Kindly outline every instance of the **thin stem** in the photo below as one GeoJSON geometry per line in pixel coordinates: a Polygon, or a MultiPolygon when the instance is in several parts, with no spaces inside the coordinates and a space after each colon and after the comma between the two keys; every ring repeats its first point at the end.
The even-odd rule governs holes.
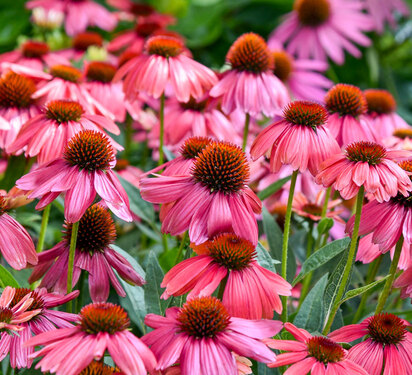
{"type": "Polygon", "coordinates": [[[167,234],[165,233],[163,234],[162,235],[162,240],[163,252],[166,253],[168,252],[168,247],[167,234]]]}
{"type": "Polygon", "coordinates": [[[176,258],[174,265],[175,263],[175,265],[179,263],[182,256],[183,250],[187,239],[188,233],[186,230],[185,233],[183,235],[178,251],[176,258]]]}
{"type": "MultiPolygon", "coordinates": [[[[67,294],[71,292],[72,292],[73,269],[74,267],[74,259],[76,247],[77,240],[77,236],[79,224],[79,221],[72,224],[72,228],[70,244],[69,253],[68,267],[67,278],[67,294]]],[[[72,312],[72,301],[67,302],[67,310],[68,312],[72,312]]]]}
{"type": "Polygon", "coordinates": [[[402,246],[404,241],[403,235],[402,234],[397,243],[395,248],[395,252],[393,258],[389,271],[389,276],[385,283],[384,288],[379,298],[377,308],[376,306],[375,315],[381,313],[384,307],[391,290],[394,279],[395,279],[397,268],[402,250],[402,246]]]}
{"type": "Polygon", "coordinates": [[[347,261],[343,273],[342,279],[337,292],[336,297],[334,301],[334,305],[326,323],[325,327],[323,331],[323,335],[327,335],[331,327],[336,314],[339,308],[341,300],[345,291],[350,276],[353,263],[356,256],[358,239],[359,229],[364,196],[364,188],[365,187],[361,186],[358,192],[356,201],[355,218],[354,226],[347,261]]]}
{"type": "Polygon", "coordinates": [[[80,291],[79,295],[76,300],[76,304],[75,311],[77,313],[79,313],[83,305],[84,301],[84,283],[85,279],[86,271],[82,270],[80,276],[80,278],[78,284],[79,291],[80,291]]]}
{"type": "Polygon", "coordinates": [[[249,130],[250,118],[250,114],[248,113],[246,113],[245,119],[244,132],[243,137],[242,150],[245,151],[247,143],[247,141],[249,130]]]}
{"type": "Polygon", "coordinates": [[[38,241],[36,248],[36,250],[38,253],[42,252],[44,245],[46,232],[51,208],[51,204],[48,204],[43,211],[41,226],[38,241]]]}
{"type": "Polygon", "coordinates": [[[222,280],[219,287],[218,294],[217,298],[220,300],[224,299],[223,298],[224,291],[228,280],[229,274],[230,271],[228,271],[226,275],[222,280]]]}
{"type": "MultiPolygon", "coordinates": [[[[381,263],[383,258],[381,255],[373,261],[369,266],[368,271],[365,282],[365,285],[372,283],[375,279],[381,263]]],[[[370,291],[369,290],[362,294],[362,296],[358,308],[352,321],[352,325],[358,322],[362,316],[366,303],[367,299],[370,295],[370,291]]]]}
{"type": "MultiPolygon", "coordinates": [[[[302,288],[299,300],[298,309],[299,309],[301,305],[307,294],[312,276],[312,273],[309,273],[304,279],[302,284],[302,288]]],[[[308,259],[312,252],[314,239],[313,238],[313,233],[314,223],[312,220],[309,225],[309,230],[307,244],[307,248],[306,259],[308,259]]]]}
{"type": "Polygon", "coordinates": [[[160,121],[160,137],[159,154],[159,158],[158,165],[162,165],[164,162],[163,146],[164,144],[164,115],[165,97],[164,93],[163,93],[160,98],[159,123],[160,121]]]}
{"type": "Polygon", "coordinates": [[[125,159],[129,160],[131,153],[132,136],[133,134],[132,124],[133,120],[129,113],[128,112],[126,116],[125,129],[125,140],[124,155],[125,159]]]}
{"type": "MultiPolygon", "coordinates": [[[[290,228],[292,212],[292,205],[296,183],[297,178],[299,170],[295,170],[292,174],[290,187],[288,200],[284,226],[284,231],[282,249],[282,271],[281,275],[286,281],[287,277],[287,268],[288,248],[288,244],[290,232],[290,228]]],[[[282,321],[285,322],[287,321],[287,297],[282,295],[282,321]]]]}
{"type": "Polygon", "coordinates": [[[325,218],[327,213],[328,204],[330,199],[331,193],[331,187],[328,187],[325,194],[324,202],[321,213],[321,219],[325,218]]]}

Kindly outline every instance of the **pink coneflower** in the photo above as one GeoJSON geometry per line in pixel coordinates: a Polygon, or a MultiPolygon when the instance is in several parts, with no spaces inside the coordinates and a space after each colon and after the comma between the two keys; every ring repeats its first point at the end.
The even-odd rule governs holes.
{"type": "Polygon", "coordinates": [[[132,165],[131,166],[129,161],[125,159],[117,159],[116,165],[114,169],[119,175],[131,184],[135,186],[136,188],[140,188],[140,180],[141,176],[144,172],[139,168],[132,165]]]}
{"type": "Polygon", "coordinates": [[[5,62],[15,63],[20,65],[25,66],[42,71],[46,67],[59,64],[68,64],[71,62],[57,53],[51,53],[48,44],[40,41],[29,40],[21,45],[20,49],[13,51],[4,53],[0,55],[0,63],[5,62]]]}
{"type": "MultiPolygon", "coordinates": [[[[71,138],[81,130],[90,130],[103,131],[103,129],[110,131],[117,135],[120,134],[120,130],[114,122],[100,115],[96,115],[86,114],[81,105],[77,102],[66,100],[56,100],[48,103],[45,107],[43,113],[35,116],[25,123],[18,134],[15,141],[7,148],[7,152],[14,153],[21,151],[24,147],[26,157],[32,157],[37,156],[37,160],[40,165],[63,156],[63,153],[71,138]]],[[[124,149],[113,140],[109,138],[112,145],[118,149],[124,149]]]]}
{"type": "Polygon", "coordinates": [[[146,178],[141,180],[141,192],[144,199],[153,203],[167,203],[162,209],[162,231],[174,235],[182,233],[188,229],[191,241],[197,244],[204,242],[215,235],[222,232],[232,232],[257,245],[258,237],[258,231],[256,219],[253,213],[261,213],[261,202],[247,185],[249,177],[249,166],[245,155],[240,148],[232,144],[223,142],[212,142],[201,151],[194,161],[190,175],[182,176],[162,176],[155,178],[146,178]]]}
{"type": "Polygon", "coordinates": [[[40,334],[28,340],[24,346],[31,346],[44,345],[44,348],[34,353],[33,358],[44,356],[35,367],[40,368],[42,372],[54,372],[58,375],[77,375],[94,360],[101,360],[107,350],[117,367],[126,375],[146,375],[148,371],[153,374],[156,364],[156,360],[153,354],[141,340],[132,334],[129,330],[130,321],[126,311],[119,306],[109,303],[97,303],[84,306],[79,314],[79,323],[76,327],[60,329],[40,334]]]}
{"type": "Polygon", "coordinates": [[[27,76],[17,74],[11,70],[0,78],[0,148],[5,149],[13,142],[22,125],[40,112],[40,106],[32,97],[36,90],[36,85],[34,80],[27,76]]]}
{"type": "Polygon", "coordinates": [[[177,362],[180,363],[182,374],[237,374],[237,368],[235,358],[231,351],[235,351],[239,355],[252,358],[260,362],[267,363],[275,361],[275,354],[266,347],[260,340],[277,334],[281,328],[281,322],[270,320],[247,320],[230,316],[222,302],[213,297],[203,297],[192,299],[184,304],[182,308],[173,307],[166,310],[166,317],[150,314],[145,316],[145,324],[155,329],[141,339],[151,348],[158,360],[157,369],[163,370],[177,362]]]}
{"type": "Polygon", "coordinates": [[[379,33],[383,33],[385,24],[387,23],[394,29],[397,25],[396,18],[395,14],[397,13],[405,17],[409,16],[410,12],[407,4],[402,0],[387,0],[383,1],[377,0],[366,0],[365,2],[367,11],[371,16],[373,20],[375,25],[374,29],[379,33]]]}
{"type": "MultiPolygon", "coordinates": [[[[109,246],[116,240],[116,231],[114,222],[108,211],[99,204],[95,204],[86,210],[80,221],[78,230],[74,263],[73,281],[72,288],[76,285],[82,270],[87,271],[89,276],[89,289],[92,302],[104,302],[108,299],[111,283],[119,296],[125,297],[125,292],[114,273],[114,269],[124,280],[132,284],[142,286],[145,280],[137,273],[126,259],[109,246]]],[[[61,293],[67,290],[67,275],[70,241],[72,230],[72,223],[65,222],[64,239],[51,249],[39,253],[39,262],[29,279],[31,284],[43,277],[39,286],[61,293]]]]}
{"type": "Polygon", "coordinates": [[[408,297],[412,299],[412,262],[411,262],[404,272],[397,278],[393,284],[393,287],[398,288],[402,288],[401,291],[401,298],[408,298],[408,297]]]}
{"type": "Polygon", "coordinates": [[[143,91],[157,99],[163,94],[167,85],[171,85],[178,101],[185,102],[189,101],[191,97],[198,99],[217,82],[217,77],[210,69],[195,61],[190,58],[183,53],[185,48],[181,40],[171,37],[159,35],[149,38],[146,43],[145,48],[145,53],[133,58],[122,66],[115,75],[115,81],[120,79],[125,76],[124,85],[124,90],[128,98],[134,98],[138,91],[143,91]]]}
{"type": "Polygon", "coordinates": [[[77,68],[67,65],[55,65],[50,68],[51,80],[40,87],[32,96],[32,98],[42,100],[46,102],[58,99],[60,100],[64,99],[76,101],[82,106],[87,113],[94,114],[100,114],[113,119],[114,115],[102,104],[92,97],[83,83],[83,73],[77,68]]]}
{"type": "Polygon", "coordinates": [[[376,139],[381,142],[392,135],[395,130],[400,129],[410,129],[410,127],[396,112],[396,102],[392,95],[387,90],[374,89],[364,90],[365,97],[367,101],[368,110],[367,117],[372,128],[376,139]]]}
{"type": "Polygon", "coordinates": [[[365,340],[349,349],[348,358],[352,361],[363,367],[369,375],[391,374],[402,375],[406,375],[412,373],[412,333],[408,332],[407,327],[411,324],[390,313],[382,313],[368,318],[363,321],[359,324],[354,324],[343,327],[329,334],[331,339],[341,342],[350,342],[365,337],[365,340]]]}
{"type": "Polygon", "coordinates": [[[44,288],[32,290],[24,288],[16,288],[13,299],[9,305],[10,309],[24,301],[29,297],[32,299],[32,303],[26,312],[36,311],[38,313],[27,321],[20,323],[21,330],[18,335],[12,335],[2,334],[1,340],[4,347],[9,347],[10,357],[10,364],[12,368],[30,368],[33,360],[28,357],[34,352],[34,348],[24,348],[23,345],[29,338],[40,333],[51,331],[57,328],[68,328],[74,326],[70,323],[78,320],[78,315],[64,312],[52,309],[55,307],[63,304],[75,298],[79,295],[79,291],[75,291],[67,295],[61,295],[47,292],[44,288]]]}
{"type": "Polygon", "coordinates": [[[345,84],[338,84],[329,90],[325,98],[326,107],[330,114],[328,124],[328,128],[342,148],[355,141],[376,141],[375,132],[369,119],[366,115],[367,111],[367,102],[364,93],[356,86],[345,84]]]}
{"type": "Polygon", "coordinates": [[[270,164],[272,172],[278,172],[283,164],[290,164],[294,170],[298,170],[302,173],[308,169],[314,176],[318,172],[320,164],[326,159],[332,155],[339,152],[340,148],[329,132],[326,125],[328,118],[327,110],[319,104],[311,102],[300,101],[296,101],[291,103],[284,109],[283,118],[264,129],[257,137],[252,145],[250,152],[253,159],[255,160],[271,149],[270,164]]]}
{"type": "Polygon", "coordinates": [[[254,117],[262,113],[269,117],[273,116],[278,113],[282,107],[288,103],[289,99],[289,95],[285,86],[272,72],[273,66],[273,59],[264,39],[258,35],[253,33],[246,33],[241,36],[233,43],[226,57],[226,61],[230,64],[231,69],[223,74],[222,78],[213,88],[210,92],[211,97],[222,97],[222,109],[227,115],[237,109],[254,117]]]}
{"type": "Polygon", "coordinates": [[[217,108],[218,102],[206,96],[199,100],[192,98],[186,103],[180,103],[172,98],[166,103],[165,114],[165,130],[166,144],[170,144],[174,145],[180,143],[185,139],[191,136],[206,137],[210,137],[220,140],[230,140],[234,143],[240,143],[240,138],[230,120],[221,112],[217,108]]]}
{"type": "Polygon", "coordinates": [[[325,61],[316,60],[302,59],[296,58],[283,49],[282,45],[273,38],[268,41],[268,47],[271,49],[271,53],[274,60],[274,67],[273,72],[286,86],[289,90],[292,97],[298,100],[312,100],[322,102],[328,89],[332,87],[333,83],[322,74],[328,69],[328,65],[325,61]]]}
{"type": "Polygon", "coordinates": [[[11,208],[10,206],[8,197],[0,194],[0,251],[2,255],[11,267],[18,270],[25,268],[29,265],[36,265],[38,261],[37,254],[32,239],[24,227],[16,221],[13,217],[6,213],[11,208]]]}
{"type": "Polygon", "coordinates": [[[94,360],[84,369],[78,374],[81,375],[121,375],[120,371],[118,368],[107,365],[103,362],[96,361],[94,360]]]}
{"type": "Polygon", "coordinates": [[[407,126],[409,127],[407,128],[400,128],[393,131],[392,136],[386,138],[383,142],[386,147],[396,149],[407,150],[412,151],[412,127],[407,126]]]}
{"type": "Polygon", "coordinates": [[[117,20],[114,14],[101,5],[91,0],[31,0],[26,3],[26,7],[29,9],[40,7],[48,11],[55,10],[65,14],[65,31],[70,37],[86,30],[88,26],[95,26],[104,30],[109,31],[113,30],[117,24],[117,20]]]}
{"type": "Polygon", "coordinates": [[[287,374],[299,374],[304,375],[308,374],[317,375],[331,374],[348,375],[368,375],[368,372],[348,357],[347,351],[335,342],[325,337],[319,336],[312,336],[308,331],[296,327],[292,324],[287,322],[283,325],[285,329],[298,341],[270,339],[264,341],[271,348],[288,352],[277,355],[276,362],[268,365],[268,367],[278,367],[293,364],[287,371],[287,374]]]}
{"type": "Polygon", "coordinates": [[[114,152],[109,140],[103,133],[97,131],[83,130],[72,137],[65,149],[63,157],[44,164],[18,180],[15,185],[23,190],[30,191],[29,198],[41,198],[36,208],[42,209],[58,197],[60,193],[65,192],[65,217],[67,221],[73,223],[79,221],[88,208],[93,202],[97,194],[103,199],[112,212],[122,219],[131,222],[131,217],[128,198],[126,193],[112,170],[116,163],[114,152]]]}
{"type": "Polygon", "coordinates": [[[334,155],[322,163],[320,171],[316,178],[317,182],[327,187],[333,186],[334,189],[338,190],[343,198],[347,200],[353,198],[358,192],[361,186],[364,186],[366,193],[372,194],[378,202],[389,201],[391,197],[397,196],[398,192],[404,196],[409,196],[408,190],[412,190],[412,185],[409,176],[401,167],[396,164],[395,160],[404,159],[411,157],[410,151],[394,150],[388,150],[376,143],[361,141],[352,143],[346,147],[345,151],[334,155]]]}
{"type": "MultiPolygon", "coordinates": [[[[293,201],[292,206],[293,211],[300,216],[305,217],[317,222],[322,219],[321,212],[322,214],[323,203],[325,195],[324,191],[320,191],[317,195],[315,200],[312,201],[302,193],[298,191],[295,193],[293,201]]],[[[336,199],[328,202],[327,208],[326,217],[331,218],[339,222],[344,223],[344,221],[339,215],[344,211],[344,207],[337,209],[336,207],[342,203],[342,200],[336,199]]]]}
{"type": "Polygon", "coordinates": [[[167,288],[161,297],[166,299],[172,296],[178,296],[188,293],[188,300],[196,296],[211,295],[217,288],[223,279],[228,275],[222,301],[230,315],[247,319],[273,319],[273,310],[280,314],[282,310],[282,304],[279,295],[291,296],[291,285],[278,275],[262,267],[257,263],[255,247],[252,243],[232,234],[221,234],[202,245],[201,255],[185,260],[173,267],[165,276],[160,287],[167,288]]]}
{"type": "Polygon", "coordinates": [[[344,64],[344,54],[345,50],[359,59],[361,53],[354,43],[364,46],[370,46],[370,40],[362,33],[372,30],[374,25],[371,17],[363,12],[364,4],[358,0],[294,0],[294,11],[285,16],[284,22],[272,33],[273,37],[283,44],[287,42],[287,50],[290,54],[295,55],[302,59],[314,59],[326,62],[328,57],[338,64],[344,64]]]}

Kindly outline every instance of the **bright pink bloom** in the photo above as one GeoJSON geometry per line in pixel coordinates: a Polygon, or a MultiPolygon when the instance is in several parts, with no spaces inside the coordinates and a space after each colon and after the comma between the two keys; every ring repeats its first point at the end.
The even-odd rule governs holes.
{"type": "Polygon", "coordinates": [[[121,66],[115,76],[114,81],[120,80],[125,75],[124,86],[124,90],[127,98],[135,98],[138,91],[143,91],[157,99],[164,93],[167,85],[171,85],[178,101],[185,102],[189,101],[191,97],[199,100],[217,81],[217,77],[210,69],[195,61],[184,54],[184,46],[181,40],[166,36],[155,36],[147,40],[144,53],[132,59],[121,66]]]}
{"type": "Polygon", "coordinates": [[[228,114],[237,109],[254,117],[258,116],[262,113],[269,117],[279,113],[280,109],[286,105],[289,101],[289,95],[285,86],[273,73],[273,58],[263,38],[256,34],[252,33],[247,33],[239,37],[232,45],[226,56],[226,61],[230,64],[231,69],[223,74],[222,78],[213,88],[210,92],[210,96],[215,97],[222,97],[222,109],[224,113],[228,114]]]}
{"type": "Polygon", "coordinates": [[[288,88],[292,98],[299,100],[311,100],[321,102],[323,101],[327,90],[332,87],[333,82],[325,77],[324,74],[328,67],[326,62],[318,60],[300,59],[293,56],[284,50],[281,44],[276,39],[272,38],[268,42],[268,46],[271,50],[274,61],[274,67],[273,72],[288,88]]]}
{"type": "Polygon", "coordinates": [[[312,336],[308,331],[296,327],[292,324],[287,322],[284,325],[285,330],[292,334],[297,341],[270,339],[264,341],[271,348],[287,352],[277,355],[276,362],[268,365],[268,367],[278,367],[292,364],[285,373],[285,375],[305,375],[309,374],[314,375],[330,375],[334,374],[345,375],[369,375],[368,372],[348,357],[347,351],[335,342],[327,338],[320,336],[312,336]]]}
{"type": "Polygon", "coordinates": [[[401,291],[401,298],[412,298],[412,263],[410,263],[408,268],[396,279],[393,285],[396,288],[402,288],[401,291]]]}
{"type": "Polygon", "coordinates": [[[237,367],[233,351],[242,356],[249,357],[263,363],[275,362],[276,356],[260,341],[278,333],[281,328],[281,322],[270,320],[248,320],[240,318],[231,317],[222,303],[214,297],[203,297],[192,299],[184,304],[182,308],[173,307],[166,310],[166,317],[150,314],[145,316],[145,324],[155,329],[141,339],[149,346],[158,359],[157,369],[163,370],[176,363],[180,363],[182,374],[202,374],[206,375],[223,374],[237,374],[237,367]]]}
{"type": "Polygon", "coordinates": [[[247,185],[249,177],[249,166],[245,155],[240,148],[232,144],[223,142],[212,142],[201,151],[194,161],[190,175],[170,176],[162,176],[155,178],[145,178],[141,180],[141,193],[143,198],[149,202],[165,204],[161,208],[162,226],[162,231],[174,235],[182,233],[188,229],[190,240],[198,245],[219,233],[226,232],[233,232],[256,245],[258,240],[258,231],[256,219],[254,213],[261,213],[261,202],[247,185]]]}
{"type": "Polygon", "coordinates": [[[129,331],[130,322],[127,313],[119,306],[109,303],[95,303],[83,307],[79,315],[79,325],[71,328],[64,328],[40,334],[28,340],[24,346],[32,346],[43,345],[44,348],[34,353],[33,358],[43,356],[36,366],[43,372],[54,372],[58,375],[77,375],[94,360],[101,360],[107,350],[117,367],[126,375],[146,375],[148,371],[153,374],[156,364],[156,360],[153,354],[142,341],[129,331]]]}
{"type": "Polygon", "coordinates": [[[312,59],[326,61],[328,57],[338,64],[344,64],[344,50],[359,59],[361,53],[354,43],[364,46],[370,46],[370,39],[362,33],[372,30],[374,26],[372,18],[363,12],[364,6],[363,2],[359,0],[294,0],[294,11],[285,16],[283,23],[274,31],[271,37],[275,38],[282,43],[287,43],[287,51],[301,59],[312,59]]]}
{"type": "Polygon", "coordinates": [[[70,64],[69,60],[65,58],[57,53],[50,52],[50,49],[47,43],[31,40],[29,40],[21,45],[20,49],[13,51],[4,53],[0,55],[0,63],[5,62],[15,63],[20,65],[25,66],[42,71],[46,67],[51,67],[52,65],[63,64],[70,64]]]}
{"type": "Polygon", "coordinates": [[[88,26],[95,26],[107,31],[113,30],[117,24],[117,19],[109,10],[92,0],[31,0],[26,3],[26,7],[29,9],[40,7],[48,11],[55,10],[65,14],[65,31],[70,37],[86,30],[88,26]]]}
{"type": "Polygon", "coordinates": [[[116,163],[114,149],[110,144],[109,139],[102,132],[87,130],[83,130],[75,135],[69,142],[61,159],[56,159],[41,166],[19,179],[15,184],[22,190],[31,191],[29,198],[41,198],[35,209],[42,209],[58,197],[60,193],[65,192],[65,219],[72,223],[79,221],[87,209],[93,202],[97,194],[103,199],[112,212],[125,221],[131,221],[131,217],[128,198],[126,193],[112,170],[116,163]]]}
{"type": "Polygon", "coordinates": [[[166,299],[172,296],[178,296],[190,292],[187,297],[188,300],[196,296],[204,296],[211,295],[217,288],[222,280],[228,275],[222,301],[230,315],[247,319],[273,319],[273,310],[280,314],[282,310],[282,304],[279,295],[291,296],[291,285],[278,275],[260,266],[256,260],[255,245],[233,234],[221,234],[201,245],[202,249],[200,255],[185,260],[173,267],[165,276],[160,287],[167,288],[161,297],[166,299]]]}
{"type": "Polygon", "coordinates": [[[412,190],[412,184],[407,173],[401,167],[396,164],[396,160],[411,158],[411,152],[399,150],[388,150],[376,143],[360,141],[361,142],[355,142],[346,147],[345,151],[332,156],[321,165],[320,171],[316,178],[317,183],[322,184],[326,187],[333,186],[334,189],[338,190],[343,198],[347,200],[353,198],[358,192],[360,187],[364,186],[365,192],[371,194],[378,202],[389,201],[391,197],[397,196],[398,192],[405,196],[409,195],[408,191],[412,190]]]}
{"type": "Polygon", "coordinates": [[[69,313],[52,309],[52,308],[63,304],[75,298],[79,295],[79,291],[75,291],[67,295],[61,295],[47,292],[45,288],[32,290],[23,288],[17,288],[13,299],[9,306],[11,308],[30,297],[33,301],[29,308],[25,311],[40,311],[33,317],[27,321],[20,323],[21,330],[18,335],[12,335],[2,334],[2,345],[9,346],[10,354],[10,365],[14,368],[30,368],[33,361],[29,356],[34,352],[34,348],[24,348],[23,344],[31,337],[38,334],[54,330],[57,328],[66,328],[74,326],[70,323],[78,320],[78,315],[69,313]]]}
{"type": "Polygon", "coordinates": [[[175,145],[192,136],[203,137],[210,137],[219,140],[230,140],[234,143],[240,143],[241,140],[231,122],[222,112],[217,109],[218,101],[210,99],[207,95],[199,100],[192,98],[186,103],[180,103],[174,99],[170,99],[167,103],[165,109],[164,129],[165,133],[165,143],[175,145]]]}
{"type": "Polygon", "coordinates": [[[395,130],[400,129],[400,130],[405,129],[409,130],[410,126],[396,113],[396,102],[392,95],[387,90],[370,89],[364,91],[365,97],[367,101],[368,111],[366,117],[368,118],[370,125],[373,130],[375,137],[379,142],[382,142],[389,137],[391,137],[395,130]]]}
{"type": "Polygon", "coordinates": [[[12,268],[19,270],[25,268],[29,265],[36,265],[38,261],[38,257],[32,240],[26,229],[11,216],[6,213],[10,208],[8,197],[0,194],[0,250],[1,254],[12,268]]]}
{"type": "Polygon", "coordinates": [[[352,324],[341,328],[329,334],[330,338],[336,341],[343,342],[350,342],[365,337],[365,340],[360,343],[356,344],[349,350],[348,359],[363,367],[369,375],[393,374],[400,375],[407,375],[412,373],[412,333],[407,330],[409,323],[392,314],[384,313],[369,317],[359,324],[352,324]]]}
{"type": "Polygon", "coordinates": [[[377,0],[365,0],[366,5],[366,9],[373,19],[375,26],[375,30],[379,33],[383,33],[385,24],[388,23],[391,28],[395,29],[397,25],[395,13],[398,13],[407,18],[411,14],[407,4],[402,0],[387,0],[383,1],[377,0]]]}
{"type": "Polygon", "coordinates": [[[250,152],[253,159],[255,160],[266,153],[271,148],[270,164],[272,172],[278,172],[283,164],[290,164],[294,170],[298,170],[302,173],[308,169],[314,176],[318,173],[319,167],[322,162],[332,155],[338,153],[340,149],[337,143],[329,132],[326,125],[328,116],[327,112],[323,106],[312,102],[296,101],[290,104],[284,109],[283,118],[264,129],[257,137],[252,145],[250,152]]]}
{"type": "MultiPolygon", "coordinates": [[[[12,153],[20,153],[24,148],[25,156],[30,157],[37,156],[37,163],[42,164],[63,157],[63,153],[69,142],[69,140],[81,130],[91,130],[104,132],[106,130],[118,135],[120,131],[116,124],[112,121],[100,115],[93,115],[85,113],[81,105],[77,102],[66,100],[56,100],[48,103],[45,107],[43,113],[35,116],[25,123],[18,134],[15,141],[7,148],[7,152],[12,153]]],[[[108,137],[113,147],[121,150],[124,148],[108,137]]]]}
{"type": "Polygon", "coordinates": [[[328,124],[328,128],[331,133],[336,139],[340,146],[343,147],[355,141],[376,141],[375,132],[369,119],[366,115],[367,111],[367,104],[366,97],[358,87],[346,84],[337,84],[328,91],[325,98],[326,107],[330,114],[328,124]]]}
{"type": "MultiPolygon", "coordinates": [[[[116,237],[115,225],[108,211],[98,203],[88,208],[80,220],[76,246],[72,287],[76,286],[82,270],[88,271],[90,296],[93,302],[104,302],[108,299],[111,283],[120,297],[127,296],[114,272],[114,269],[121,278],[132,284],[141,286],[145,283],[144,279],[137,273],[126,259],[110,247],[116,237]]],[[[67,290],[67,274],[70,242],[72,227],[71,223],[65,222],[64,239],[51,249],[39,253],[39,262],[29,279],[31,284],[41,278],[40,286],[61,293],[67,290]]]]}

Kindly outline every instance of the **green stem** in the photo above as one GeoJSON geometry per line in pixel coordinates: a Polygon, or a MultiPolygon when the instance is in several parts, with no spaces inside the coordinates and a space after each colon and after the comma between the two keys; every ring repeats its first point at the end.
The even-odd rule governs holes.
{"type": "MultiPolygon", "coordinates": [[[[302,303],[306,296],[309,289],[310,283],[312,277],[312,273],[309,273],[304,279],[302,284],[302,288],[299,300],[298,309],[299,309],[302,303]]],[[[313,244],[314,240],[313,237],[313,233],[314,223],[312,220],[310,223],[308,236],[307,247],[306,259],[308,259],[312,252],[313,244]]]]}
{"type": "Polygon", "coordinates": [[[331,187],[328,187],[325,194],[324,202],[321,213],[321,219],[325,218],[327,213],[328,204],[330,199],[331,193],[331,187]]]}
{"type": "Polygon", "coordinates": [[[160,121],[160,137],[159,154],[159,158],[158,165],[162,165],[164,162],[163,146],[164,144],[164,115],[165,97],[164,93],[163,93],[160,98],[159,123],[160,121]]]}
{"type": "Polygon", "coordinates": [[[168,247],[167,234],[165,233],[163,234],[162,235],[162,244],[164,253],[167,253],[168,251],[168,247]]]}
{"type": "Polygon", "coordinates": [[[174,264],[177,265],[179,263],[182,256],[183,250],[187,239],[188,233],[186,230],[185,233],[183,235],[178,251],[175,262],[174,264]]]}
{"type": "MultiPolygon", "coordinates": [[[[288,244],[290,232],[291,219],[292,213],[292,205],[296,183],[297,177],[300,170],[295,170],[292,174],[290,187],[288,200],[284,226],[284,231],[282,249],[282,266],[281,275],[286,281],[287,277],[287,268],[288,248],[288,244]]],[[[287,297],[282,295],[282,321],[285,322],[287,321],[287,297]]]]}
{"type": "MultiPolygon", "coordinates": [[[[67,280],[67,294],[71,292],[72,292],[72,284],[73,276],[74,260],[77,240],[77,236],[79,224],[79,221],[72,224],[72,228],[70,244],[69,253],[68,267],[67,280]]],[[[72,312],[72,301],[67,302],[67,310],[68,312],[72,312]]]]}
{"type": "Polygon", "coordinates": [[[84,283],[86,271],[84,270],[82,270],[80,276],[80,278],[78,284],[79,291],[79,295],[76,300],[76,309],[75,307],[76,313],[79,313],[83,305],[84,295],[84,283]]]}
{"type": "Polygon", "coordinates": [[[229,274],[230,271],[228,271],[226,275],[222,281],[221,282],[219,287],[218,294],[217,298],[222,301],[225,288],[228,280],[229,274]]]}
{"type": "Polygon", "coordinates": [[[395,279],[397,268],[402,250],[402,246],[404,241],[402,234],[397,243],[395,248],[395,252],[393,258],[389,271],[389,276],[385,283],[384,288],[379,298],[377,308],[376,306],[375,315],[381,313],[384,307],[391,290],[394,279],[395,279]]]}
{"type": "Polygon", "coordinates": [[[250,114],[248,113],[246,113],[245,119],[244,132],[243,137],[242,150],[245,152],[249,130],[250,118],[250,114]]]}
{"type": "Polygon", "coordinates": [[[50,214],[51,206],[51,204],[48,204],[43,211],[41,226],[38,241],[36,248],[36,250],[38,253],[42,252],[44,245],[46,232],[50,214]]]}
{"type": "MultiPolygon", "coordinates": [[[[365,285],[368,285],[374,281],[376,277],[378,271],[383,258],[381,255],[373,261],[369,266],[368,271],[365,282],[365,285]]],[[[365,291],[367,292],[363,293],[357,310],[352,321],[352,324],[356,324],[360,319],[361,318],[368,298],[370,294],[370,291],[365,291]]]]}
{"type": "Polygon", "coordinates": [[[336,314],[339,308],[341,299],[342,299],[344,293],[351,274],[351,270],[356,256],[357,247],[360,221],[363,203],[364,195],[364,186],[361,186],[357,195],[356,204],[355,215],[355,219],[353,231],[347,261],[343,273],[342,279],[337,292],[336,297],[334,301],[334,305],[326,323],[325,327],[323,331],[323,335],[327,335],[331,327],[336,314]]]}
{"type": "Polygon", "coordinates": [[[129,113],[128,112],[126,116],[125,129],[125,142],[124,155],[125,159],[130,159],[131,151],[132,137],[133,133],[132,124],[133,120],[129,113]]]}

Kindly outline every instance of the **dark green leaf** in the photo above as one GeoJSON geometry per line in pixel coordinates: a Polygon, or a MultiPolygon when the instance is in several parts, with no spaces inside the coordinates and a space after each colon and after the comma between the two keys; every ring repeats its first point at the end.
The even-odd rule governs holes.
{"type": "Polygon", "coordinates": [[[155,253],[151,251],[148,256],[146,271],[146,279],[147,283],[144,287],[145,293],[145,299],[147,311],[148,313],[152,313],[160,315],[163,315],[168,304],[168,302],[160,298],[163,292],[160,285],[164,277],[164,273],[160,266],[157,258],[155,253]]]}
{"type": "Polygon", "coordinates": [[[386,280],[389,276],[390,275],[388,275],[383,278],[373,282],[365,286],[358,288],[347,291],[340,302],[340,304],[350,299],[360,295],[380,284],[386,280]]]}
{"type": "Polygon", "coordinates": [[[14,186],[17,179],[24,175],[26,168],[27,163],[26,158],[22,155],[18,156],[11,156],[8,161],[8,166],[1,182],[1,188],[5,190],[9,190],[14,186]]]}
{"type": "Polygon", "coordinates": [[[273,259],[268,251],[264,248],[260,242],[259,242],[256,248],[257,258],[259,265],[271,271],[276,273],[276,270],[274,264],[278,264],[280,262],[278,261],[273,259]]]}
{"type": "Polygon", "coordinates": [[[278,191],[283,187],[283,185],[291,179],[291,175],[281,179],[275,182],[260,192],[259,191],[258,196],[262,201],[278,191]]]}
{"type": "Polygon", "coordinates": [[[4,266],[0,265],[0,287],[3,288],[10,286],[15,288],[19,288],[19,284],[17,282],[11,274],[4,266]]]}
{"type": "Polygon", "coordinates": [[[264,363],[258,362],[257,365],[257,375],[280,375],[280,373],[278,369],[276,368],[270,368],[264,363]]]}
{"type": "Polygon", "coordinates": [[[334,223],[333,219],[329,218],[322,218],[317,227],[318,234],[321,235],[328,232],[332,227],[333,227],[334,223]]]}

